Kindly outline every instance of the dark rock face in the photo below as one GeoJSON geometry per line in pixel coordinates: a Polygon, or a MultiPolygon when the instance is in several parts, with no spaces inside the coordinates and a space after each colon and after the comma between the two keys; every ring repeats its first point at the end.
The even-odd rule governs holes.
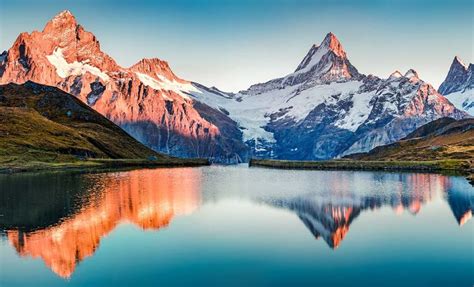
{"type": "Polygon", "coordinates": [[[462,63],[458,57],[455,57],[452,63],[449,71],[446,78],[443,83],[439,86],[438,92],[444,95],[447,95],[451,93],[461,91],[470,86],[472,87],[474,79],[473,80],[472,73],[474,68],[471,63],[468,68],[462,63]]]}
{"type": "Polygon", "coordinates": [[[438,90],[441,94],[445,95],[456,107],[474,116],[474,65],[470,63],[468,67],[457,57],[455,57],[445,80],[440,86],[438,90]]]}

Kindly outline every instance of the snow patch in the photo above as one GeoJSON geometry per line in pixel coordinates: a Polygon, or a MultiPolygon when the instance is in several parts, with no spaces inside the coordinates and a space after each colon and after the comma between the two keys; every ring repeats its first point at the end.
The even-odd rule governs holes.
{"type": "MultiPolygon", "coordinates": [[[[319,63],[322,57],[329,51],[328,48],[327,48],[323,46],[320,46],[315,48],[316,50],[312,56],[311,54],[311,58],[309,62],[302,68],[298,70],[291,74],[292,75],[296,75],[310,71],[312,67],[319,63]]],[[[307,59],[302,60],[305,61],[307,61],[307,59]]]]}
{"type": "MultiPolygon", "coordinates": [[[[358,91],[363,82],[356,81],[350,81],[343,83],[332,83],[328,85],[318,85],[300,92],[301,84],[293,86],[287,86],[256,94],[238,94],[232,99],[223,98],[210,93],[203,91],[199,94],[192,94],[196,99],[205,103],[215,108],[223,108],[229,112],[229,116],[234,120],[242,127],[244,141],[251,140],[273,143],[275,142],[273,133],[266,131],[265,128],[270,122],[270,115],[278,113],[281,113],[280,118],[288,117],[297,122],[305,119],[312,110],[322,103],[329,104],[337,104],[338,100],[334,95],[340,95],[340,98],[348,98],[358,91]],[[285,114],[280,111],[287,111],[285,114]]],[[[353,99],[355,102],[352,108],[346,116],[344,121],[338,122],[339,125],[350,130],[356,130],[367,118],[370,111],[368,107],[368,103],[372,96],[368,94],[356,94],[353,99]]]]}
{"type": "MultiPolygon", "coordinates": [[[[140,81],[144,84],[156,90],[161,90],[172,91],[178,94],[182,97],[186,99],[190,99],[188,94],[193,92],[202,93],[202,91],[198,89],[190,83],[182,83],[175,80],[170,81],[169,79],[161,75],[157,74],[156,73],[157,79],[145,74],[139,72],[135,72],[140,81]]],[[[163,95],[164,98],[171,100],[168,96],[163,95]]]]}
{"type": "Polygon", "coordinates": [[[404,77],[408,78],[409,79],[413,78],[413,77],[418,79],[419,78],[418,74],[415,70],[411,69],[410,69],[405,73],[404,77]]]}
{"type": "Polygon", "coordinates": [[[83,75],[88,72],[101,78],[103,81],[108,82],[109,80],[109,76],[98,68],[88,64],[88,60],[80,62],[75,61],[72,63],[68,63],[64,57],[61,48],[56,48],[51,55],[46,56],[48,60],[56,69],[56,73],[62,78],[66,78],[72,75],[83,75]]]}
{"type": "Polygon", "coordinates": [[[329,104],[335,104],[342,99],[357,92],[362,84],[362,82],[356,81],[347,81],[349,82],[339,83],[333,82],[327,85],[318,85],[303,91],[297,95],[290,98],[286,104],[286,106],[294,106],[287,115],[293,117],[296,121],[303,120],[315,108],[322,103],[329,104]],[[333,97],[340,94],[340,98],[333,97]]]}
{"type": "Polygon", "coordinates": [[[367,120],[370,113],[372,106],[369,104],[373,96],[373,92],[366,92],[368,93],[357,94],[351,95],[350,98],[353,104],[351,108],[345,115],[345,117],[337,121],[334,125],[343,129],[346,129],[355,132],[359,126],[363,124],[367,120]]]}
{"type": "Polygon", "coordinates": [[[455,107],[466,112],[472,116],[474,116],[474,89],[466,89],[463,91],[455,92],[448,95],[446,97],[455,107]]]}

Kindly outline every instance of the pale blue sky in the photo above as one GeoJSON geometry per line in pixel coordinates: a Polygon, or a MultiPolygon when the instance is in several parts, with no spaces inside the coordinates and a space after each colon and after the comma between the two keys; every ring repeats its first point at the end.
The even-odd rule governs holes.
{"type": "Polygon", "coordinates": [[[177,75],[185,79],[231,91],[245,89],[252,84],[288,74],[295,69],[313,43],[320,43],[327,32],[333,32],[341,41],[352,63],[363,73],[385,77],[398,68],[402,73],[411,68],[417,70],[421,78],[431,83],[437,88],[444,78],[455,55],[460,56],[466,63],[473,62],[473,31],[474,23],[473,1],[467,0],[389,0],[341,1],[319,0],[315,1],[265,0],[220,0],[196,1],[186,0],[164,1],[119,1],[0,0],[0,49],[4,50],[9,48],[19,33],[25,31],[41,30],[49,19],[62,10],[71,10],[80,24],[97,36],[101,43],[102,49],[116,59],[120,65],[127,67],[144,57],[157,57],[168,61],[177,75]]]}

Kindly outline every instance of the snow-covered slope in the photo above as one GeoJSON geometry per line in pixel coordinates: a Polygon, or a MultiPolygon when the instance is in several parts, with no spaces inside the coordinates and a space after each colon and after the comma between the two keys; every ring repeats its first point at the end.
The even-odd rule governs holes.
{"type": "Polygon", "coordinates": [[[295,71],[283,77],[260,84],[252,85],[248,90],[222,97],[217,97],[211,94],[193,94],[194,98],[218,109],[227,111],[230,117],[239,123],[243,131],[244,141],[253,149],[253,156],[270,157],[286,159],[324,159],[337,157],[350,153],[367,151],[378,145],[385,144],[398,140],[421,125],[440,117],[462,118],[468,116],[456,108],[430,85],[421,80],[416,72],[411,69],[403,75],[397,71],[385,79],[360,74],[350,62],[340,43],[333,33],[328,33],[320,45],[313,45],[295,71]]]}
{"type": "Polygon", "coordinates": [[[460,58],[456,56],[452,63],[446,78],[440,86],[438,90],[441,94],[445,95],[454,105],[460,109],[465,111],[474,116],[474,64],[465,65],[460,58]]]}

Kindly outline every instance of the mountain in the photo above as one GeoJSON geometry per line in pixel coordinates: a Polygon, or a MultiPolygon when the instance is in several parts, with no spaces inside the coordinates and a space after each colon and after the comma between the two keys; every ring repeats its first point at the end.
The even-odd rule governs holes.
{"type": "Polygon", "coordinates": [[[397,141],[421,125],[442,117],[463,118],[469,116],[455,107],[429,84],[422,81],[413,69],[403,75],[397,71],[385,79],[362,74],[351,64],[343,47],[334,34],[328,33],[321,44],[312,46],[295,71],[283,77],[252,86],[247,90],[236,93],[228,93],[179,78],[172,71],[168,63],[159,59],[143,59],[128,68],[122,67],[101,50],[99,42],[94,35],[83,28],[69,11],[64,11],[49,21],[41,32],[21,33],[11,48],[0,55],[0,83],[23,83],[29,80],[57,87],[73,95],[121,127],[138,140],[154,150],[181,157],[206,157],[216,162],[232,163],[246,161],[249,156],[269,158],[309,160],[335,158],[349,154],[368,151],[377,146],[397,141]]]}
{"type": "Polygon", "coordinates": [[[457,120],[450,118],[441,118],[420,127],[401,140],[391,144],[377,147],[366,153],[349,155],[350,158],[362,160],[405,160],[409,161],[418,160],[430,160],[449,159],[472,160],[471,165],[474,165],[474,134],[474,119],[469,119],[457,120]]]}
{"type": "Polygon", "coordinates": [[[180,160],[155,152],[140,143],[115,124],[92,109],[75,97],[57,88],[38,84],[29,81],[20,85],[11,83],[6,85],[0,85],[0,148],[0,164],[7,166],[14,166],[22,163],[29,164],[33,162],[69,163],[78,162],[91,158],[110,159],[152,159],[157,163],[184,163],[192,160],[180,160]]]}
{"type": "Polygon", "coordinates": [[[0,83],[23,83],[30,80],[39,83],[57,87],[75,96],[88,105],[117,124],[141,142],[155,150],[182,157],[207,157],[220,162],[238,162],[246,159],[247,148],[242,142],[242,133],[235,122],[223,112],[212,108],[202,103],[198,103],[190,97],[190,93],[201,94],[211,94],[216,97],[227,96],[220,92],[179,78],[172,71],[167,62],[157,59],[143,59],[129,68],[121,67],[108,55],[101,50],[100,44],[96,37],[79,25],[70,11],[63,11],[47,23],[43,30],[20,34],[11,48],[0,55],[0,83]]]}
{"type": "Polygon", "coordinates": [[[474,66],[471,62],[469,66],[465,65],[460,58],[456,56],[453,61],[447,76],[443,83],[440,86],[438,90],[441,94],[445,95],[452,103],[460,109],[465,111],[474,116],[474,66]]]}
{"type": "Polygon", "coordinates": [[[372,75],[362,75],[350,62],[341,44],[334,34],[328,33],[320,45],[313,45],[294,72],[286,76],[255,85],[244,91],[224,97],[217,97],[212,94],[194,94],[195,98],[215,108],[227,111],[229,116],[240,124],[243,133],[244,141],[250,146],[254,157],[300,160],[316,160],[341,157],[348,154],[368,151],[377,146],[397,141],[405,136],[421,125],[442,117],[451,117],[457,119],[468,117],[466,113],[459,110],[429,84],[420,79],[416,71],[411,69],[403,75],[397,71],[385,80],[372,75]]]}

